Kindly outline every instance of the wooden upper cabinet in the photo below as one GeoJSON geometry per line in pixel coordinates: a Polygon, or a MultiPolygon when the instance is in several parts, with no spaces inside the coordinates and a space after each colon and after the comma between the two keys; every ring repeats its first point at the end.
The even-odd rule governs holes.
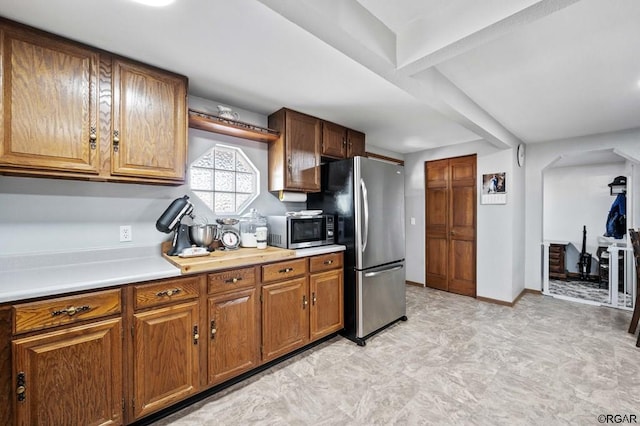
{"type": "Polygon", "coordinates": [[[112,149],[111,174],[177,180],[184,180],[186,159],[186,125],[186,78],[120,59],[114,59],[112,89],[113,94],[112,115],[112,149]]]}
{"type": "Polygon", "coordinates": [[[365,145],[365,134],[361,132],[355,130],[347,129],[347,158],[351,158],[357,156],[366,156],[365,145]]]}
{"type": "Polygon", "coordinates": [[[322,156],[338,159],[350,158],[356,156],[365,156],[365,134],[327,121],[322,121],[322,156]]]}
{"type": "Polygon", "coordinates": [[[97,143],[98,87],[97,83],[99,55],[95,50],[32,30],[0,22],[1,42],[0,46],[1,72],[0,135],[0,166],[16,167],[49,171],[70,171],[86,174],[97,174],[100,162],[97,143]]]}
{"type": "Polygon", "coordinates": [[[321,120],[311,116],[286,109],[282,109],[269,116],[268,120],[270,128],[280,131],[280,138],[269,145],[269,191],[289,190],[305,192],[320,192],[320,166],[321,128],[321,120]]]}
{"type": "Polygon", "coordinates": [[[365,155],[365,134],[318,118],[284,108],[268,116],[268,123],[269,127],[280,132],[280,137],[269,145],[269,191],[276,191],[287,190],[305,192],[320,192],[320,157],[339,159],[365,155]]]}
{"type": "Polygon", "coordinates": [[[17,339],[12,342],[14,361],[13,381],[16,385],[16,391],[13,395],[15,406],[15,425],[115,425],[122,424],[122,322],[120,318],[116,318],[17,339]]]}
{"type": "Polygon", "coordinates": [[[0,100],[0,173],[101,180],[178,184],[184,181],[186,171],[187,131],[187,78],[115,56],[106,52],[0,18],[0,100]]]}
{"type": "Polygon", "coordinates": [[[322,155],[324,156],[342,159],[345,158],[347,150],[347,129],[342,126],[330,122],[322,121],[322,155]]]}

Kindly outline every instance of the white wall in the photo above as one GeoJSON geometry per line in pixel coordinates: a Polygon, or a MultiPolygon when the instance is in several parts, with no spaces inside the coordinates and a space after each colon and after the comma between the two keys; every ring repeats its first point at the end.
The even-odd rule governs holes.
{"type": "Polygon", "coordinates": [[[520,265],[524,262],[520,257],[523,250],[515,247],[517,241],[521,246],[519,236],[522,232],[522,227],[516,228],[522,220],[515,215],[523,215],[523,172],[515,164],[515,149],[499,150],[486,141],[475,142],[434,149],[405,155],[405,168],[406,226],[407,280],[424,284],[425,280],[424,258],[425,232],[424,163],[428,161],[473,154],[477,154],[478,193],[477,206],[477,296],[511,302],[519,292],[517,288],[523,288],[522,269],[516,271],[514,267],[520,265]],[[481,175],[495,172],[507,172],[507,205],[480,205],[481,183],[481,175]],[[415,225],[411,225],[411,217],[415,218],[415,225]]]}
{"type": "MultiPolygon", "coordinates": [[[[587,230],[586,251],[594,256],[599,245],[598,236],[604,235],[606,219],[611,205],[616,197],[610,195],[608,184],[616,177],[625,173],[625,161],[617,163],[551,168],[543,171],[543,239],[549,240],[569,241],[574,246],[567,250],[567,256],[566,267],[571,272],[579,272],[577,267],[578,255],[582,248],[583,225],[587,230]]],[[[596,262],[594,259],[591,271],[597,273],[596,262]]]]}
{"type": "MultiPolygon", "coordinates": [[[[170,237],[155,229],[155,222],[174,198],[189,194],[188,184],[176,187],[119,183],[102,183],[55,179],[0,176],[0,255],[71,250],[139,245],[156,245],[170,237]],[[132,225],[133,242],[119,243],[119,225],[132,225]]],[[[194,129],[189,129],[189,161],[193,161],[217,142],[240,147],[260,171],[260,196],[250,205],[263,214],[281,214],[288,210],[298,210],[306,207],[305,203],[281,203],[276,196],[267,191],[268,148],[267,144],[216,134],[194,129]]],[[[258,114],[236,109],[240,115],[240,119],[266,127],[267,118],[258,114]]],[[[217,103],[191,97],[189,106],[215,113],[217,103]]],[[[196,215],[216,218],[195,196],[191,196],[196,215]]]]}
{"type": "MultiPolygon", "coordinates": [[[[527,288],[541,290],[541,243],[544,237],[543,230],[543,170],[561,156],[577,155],[581,153],[606,149],[613,149],[619,154],[628,158],[640,159],[640,129],[634,129],[625,131],[581,137],[527,145],[525,220],[525,284],[527,288]]],[[[640,221],[638,203],[640,199],[640,166],[632,168],[628,162],[624,174],[633,172],[633,206],[631,206],[632,216],[628,218],[627,224],[637,228],[640,221]]],[[[579,222],[579,237],[581,242],[581,226],[579,222]]]]}

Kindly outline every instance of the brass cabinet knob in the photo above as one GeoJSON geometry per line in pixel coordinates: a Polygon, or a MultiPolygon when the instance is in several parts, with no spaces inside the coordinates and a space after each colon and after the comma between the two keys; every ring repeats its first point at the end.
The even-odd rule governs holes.
{"type": "Polygon", "coordinates": [[[96,139],[97,141],[96,127],[91,127],[90,129],[90,133],[89,137],[90,141],[90,148],[93,150],[97,149],[96,148],[96,139]]]}
{"type": "Polygon", "coordinates": [[[68,315],[69,316],[73,316],[78,313],[90,310],[92,308],[88,305],[85,305],[81,306],[77,306],[79,307],[72,306],[68,308],[60,310],[53,311],[51,314],[53,316],[58,316],[64,314],[68,315]]]}
{"type": "Polygon", "coordinates": [[[156,293],[156,296],[159,297],[166,296],[170,297],[173,295],[177,294],[182,291],[181,290],[180,288],[173,288],[175,289],[170,289],[166,290],[156,293]]]}
{"type": "Polygon", "coordinates": [[[210,333],[211,339],[214,339],[217,332],[216,326],[215,324],[215,320],[212,320],[210,324],[210,333]]]}

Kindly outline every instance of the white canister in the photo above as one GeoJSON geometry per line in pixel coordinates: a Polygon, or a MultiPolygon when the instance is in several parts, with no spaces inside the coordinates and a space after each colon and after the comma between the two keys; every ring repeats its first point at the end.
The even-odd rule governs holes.
{"type": "Polygon", "coordinates": [[[255,235],[256,239],[256,247],[259,249],[266,249],[267,247],[267,242],[268,228],[266,227],[258,227],[257,226],[255,235]]]}

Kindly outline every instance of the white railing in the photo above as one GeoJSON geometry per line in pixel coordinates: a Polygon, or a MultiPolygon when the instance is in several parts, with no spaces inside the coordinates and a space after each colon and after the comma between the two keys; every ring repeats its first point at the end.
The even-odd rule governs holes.
{"type": "MultiPolygon", "coordinates": [[[[610,244],[607,249],[609,256],[608,281],[608,303],[599,303],[603,305],[625,310],[633,310],[636,298],[637,286],[633,250],[629,247],[625,247],[614,244],[610,244]],[[618,291],[619,283],[619,275],[618,260],[621,252],[626,252],[624,264],[623,291],[624,302],[622,306],[618,306],[619,300],[618,291]],[[631,306],[626,306],[629,301],[631,306]]],[[[552,243],[569,244],[569,242],[561,241],[542,241],[543,253],[543,266],[542,270],[543,286],[543,294],[590,304],[594,304],[594,302],[554,294],[550,292],[549,281],[549,248],[552,243]]]]}

